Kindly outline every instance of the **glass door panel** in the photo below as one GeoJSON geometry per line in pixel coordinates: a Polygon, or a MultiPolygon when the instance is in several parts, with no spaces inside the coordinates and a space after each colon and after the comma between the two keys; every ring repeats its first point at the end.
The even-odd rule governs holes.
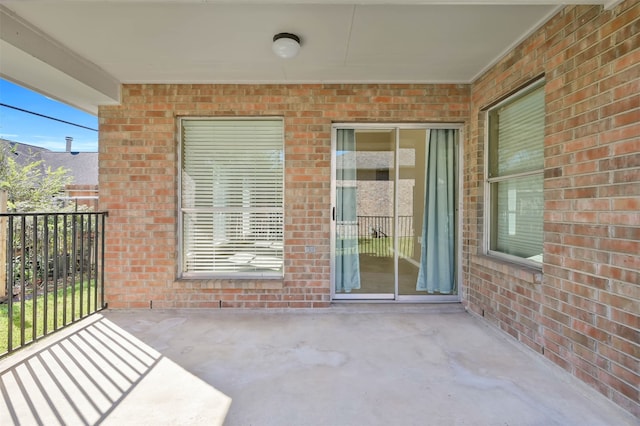
{"type": "Polygon", "coordinates": [[[336,137],[336,172],[335,177],[336,197],[334,275],[334,293],[336,298],[381,299],[395,297],[395,249],[394,245],[396,161],[396,131],[387,129],[362,130],[346,129],[338,129],[336,137]]]}
{"type": "Polygon", "coordinates": [[[407,236],[402,238],[400,246],[407,248],[399,251],[398,273],[399,277],[398,296],[445,296],[457,294],[455,269],[456,203],[457,171],[456,167],[457,149],[457,131],[452,129],[431,129],[426,131],[400,130],[399,172],[399,224],[403,223],[403,215],[411,225],[406,227],[406,231],[400,231],[407,236]]]}
{"type": "Polygon", "coordinates": [[[422,219],[424,210],[425,187],[427,132],[423,129],[400,129],[399,145],[398,218],[398,291],[400,295],[414,295],[425,294],[416,290],[416,284],[420,268],[421,250],[422,219]]]}

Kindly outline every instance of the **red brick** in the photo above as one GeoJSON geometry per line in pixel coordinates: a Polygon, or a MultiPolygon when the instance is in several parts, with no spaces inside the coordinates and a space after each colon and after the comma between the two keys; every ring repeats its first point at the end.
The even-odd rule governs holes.
{"type": "MultiPolygon", "coordinates": [[[[547,114],[545,134],[545,229],[543,294],[533,293],[540,304],[536,318],[539,327],[527,321],[512,326],[513,312],[529,315],[532,306],[520,297],[513,300],[510,294],[518,275],[506,268],[470,263],[467,283],[469,307],[481,302],[485,307],[499,301],[498,313],[489,317],[501,328],[527,345],[532,341],[546,341],[546,356],[608,395],[619,391],[629,395],[623,387],[600,380],[597,368],[605,368],[610,361],[606,355],[595,354],[595,341],[608,342],[620,335],[629,340],[636,337],[623,322],[635,324],[637,320],[629,311],[637,308],[640,259],[638,252],[640,178],[639,159],[640,85],[636,29],[639,24],[640,4],[625,1],[617,8],[620,16],[594,7],[568,7],[531,36],[531,40],[545,40],[544,44],[524,44],[472,84],[473,109],[470,117],[479,117],[479,121],[471,120],[471,142],[465,149],[469,154],[466,160],[481,170],[466,173],[465,190],[482,195],[485,118],[479,108],[513,91],[527,81],[522,73],[525,69],[535,75],[544,73],[547,114]],[[607,316],[614,309],[617,325],[593,324],[594,315],[607,316]],[[571,355],[572,347],[579,356],[571,355]]],[[[465,203],[474,215],[466,214],[470,221],[470,233],[482,235],[483,218],[487,211],[479,198],[465,203]]],[[[481,237],[469,240],[469,253],[482,252],[481,237]]],[[[622,360],[624,351],[637,350],[629,347],[628,340],[615,340],[626,342],[614,356],[622,360]]],[[[628,406],[639,407],[627,401],[628,406]]]]}
{"type": "Polygon", "coordinates": [[[324,307],[330,303],[330,254],[329,236],[331,123],[353,121],[376,122],[464,122],[462,192],[462,264],[466,306],[527,346],[545,351],[543,355],[631,410],[640,410],[630,385],[633,357],[638,358],[637,323],[640,260],[638,243],[640,180],[639,51],[637,47],[640,3],[626,0],[610,12],[599,6],[567,6],[470,85],[303,84],[277,85],[123,85],[121,105],[100,108],[100,137],[101,205],[109,211],[109,239],[108,294],[116,306],[143,306],[151,295],[169,306],[278,307],[324,307]],[[175,115],[243,116],[268,115],[285,117],[286,177],[285,276],[271,292],[260,287],[275,284],[269,281],[175,280],[176,171],[172,164],[175,158],[175,115]],[[483,256],[484,222],[488,208],[484,193],[485,136],[484,109],[544,74],[546,104],[544,209],[544,272],[483,256]],[[313,240],[318,257],[303,253],[306,240],[313,240]],[[156,252],[163,255],[146,270],[143,261],[156,252]],[[141,293],[126,292],[137,285],[141,293]],[[141,213],[130,213],[133,204],[141,213]],[[145,244],[154,250],[137,249],[145,244]]]}

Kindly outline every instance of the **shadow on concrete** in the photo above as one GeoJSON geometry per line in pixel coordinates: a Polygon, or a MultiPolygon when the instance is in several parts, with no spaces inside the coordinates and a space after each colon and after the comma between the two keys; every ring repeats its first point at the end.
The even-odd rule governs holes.
{"type": "Polygon", "coordinates": [[[145,412],[144,423],[171,422],[171,412],[179,423],[195,421],[204,414],[211,424],[223,424],[231,399],[200,380],[100,314],[97,314],[51,339],[56,339],[44,348],[36,345],[7,358],[0,363],[0,424],[58,424],[71,425],[78,424],[91,425],[104,424],[108,418],[110,423],[129,424],[141,411],[145,412]],[[174,389],[173,384],[179,384],[190,392],[197,392],[200,398],[205,398],[211,405],[204,411],[189,404],[189,397],[182,401],[173,394],[165,395],[166,389],[174,389]],[[175,404],[176,410],[163,410],[162,415],[155,410],[159,419],[154,419],[154,407],[140,407],[128,401],[129,396],[145,393],[145,401],[158,407],[175,404]]]}
{"type": "Polygon", "coordinates": [[[343,304],[320,310],[105,310],[0,361],[0,424],[91,425],[167,425],[354,426],[497,425],[557,426],[572,425],[607,426],[637,425],[637,419],[556,366],[467,312],[460,304],[407,306],[343,304]]]}

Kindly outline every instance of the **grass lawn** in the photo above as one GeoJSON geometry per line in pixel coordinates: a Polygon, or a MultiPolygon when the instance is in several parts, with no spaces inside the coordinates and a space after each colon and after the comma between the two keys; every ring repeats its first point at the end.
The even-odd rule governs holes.
{"type": "MultiPolygon", "coordinates": [[[[373,256],[382,257],[393,257],[393,237],[382,237],[380,238],[359,238],[358,245],[359,253],[365,253],[373,256]]],[[[412,257],[413,247],[413,237],[398,237],[399,253],[400,257],[412,257]]]]}
{"type": "MultiPolygon", "coordinates": [[[[58,289],[57,294],[50,292],[45,299],[44,295],[39,295],[34,299],[24,300],[24,344],[29,343],[49,333],[86,315],[97,310],[94,302],[95,290],[95,281],[82,283],[82,304],[80,297],[81,283],[76,283],[75,287],[70,285],[65,288],[58,289]],[[36,311],[34,320],[34,303],[36,311]],[[45,304],[46,306],[46,322],[45,319],[45,304]],[[90,293],[86,290],[90,289],[90,293]]],[[[0,356],[5,354],[8,350],[8,335],[10,326],[12,333],[12,350],[21,346],[21,322],[22,302],[14,301],[12,305],[12,319],[9,323],[8,312],[9,307],[8,303],[0,304],[0,356]]],[[[98,305],[100,302],[100,297],[98,297],[98,305]]]]}

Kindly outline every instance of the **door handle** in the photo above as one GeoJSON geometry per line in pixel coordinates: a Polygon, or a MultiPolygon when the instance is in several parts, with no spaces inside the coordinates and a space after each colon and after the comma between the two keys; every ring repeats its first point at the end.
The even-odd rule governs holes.
{"type": "Polygon", "coordinates": [[[334,222],[336,219],[336,207],[333,207],[332,210],[332,218],[334,222]]]}

